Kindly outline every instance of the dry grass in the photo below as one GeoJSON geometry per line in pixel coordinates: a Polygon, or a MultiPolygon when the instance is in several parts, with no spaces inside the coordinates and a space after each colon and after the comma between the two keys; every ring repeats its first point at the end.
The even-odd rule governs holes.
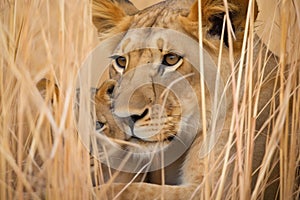
{"type": "MultiPolygon", "coordinates": [[[[4,1],[0,5],[0,144],[0,199],[96,199],[90,175],[90,156],[88,152],[78,139],[72,103],[75,95],[76,74],[86,56],[97,43],[96,32],[91,23],[89,1],[72,0],[64,1],[59,0],[45,1],[4,1]],[[59,88],[59,99],[54,102],[53,109],[49,106],[51,97],[54,95],[53,84],[48,84],[45,101],[41,96],[36,87],[36,83],[42,78],[46,78],[57,84],[59,88]]],[[[277,159],[280,164],[280,199],[299,198],[300,194],[300,188],[296,186],[295,174],[298,173],[297,177],[299,182],[299,173],[300,157],[299,153],[300,123],[300,70],[296,55],[300,48],[300,37],[293,38],[295,49],[288,54],[284,54],[287,31],[291,25],[288,18],[283,13],[282,18],[283,26],[281,44],[280,66],[276,69],[278,73],[278,84],[280,96],[279,106],[273,107],[269,119],[264,126],[273,131],[266,147],[266,153],[254,192],[250,194],[249,188],[251,172],[248,167],[252,160],[254,127],[256,120],[256,98],[259,93],[260,82],[251,84],[251,62],[247,72],[249,79],[242,95],[242,105],[237,108],[232,125],[237,151],[236,166],[233,177],[236,179],[231,187],[232,194],[231,198],[238,196],[256,200],[265,185],[265,177],[273,166],[269,166],[270,159],[277,159]],[[287,55],[291,62],[287,65],[287,55]],[[289,74],[284,74],[287,69],[289,74]]],[[[261,63],[262,69],[257,69],[256,73],[261,74],[266,57],[262,56],[261,63]]],[[[214,192],[222,195],[222,186],[214,192]]],[[[250,32],[250,40],[244,42],[248,45],[252,45],[250,32]]],[[[274,99],[270,99],[270,104],[275,106],[274,99]]],[[[248,24],[251,32],[254,24],[248,24]]]]}
{"type": "MultiPolygon", "coordinates": [[[[89,154],[78,140],[74,120],[72,103],[74,94],[76,73],[90,50],[97,44],[95,31],[90,22],[89,8],[88,1],[10,1],[2,5],[1,10],[0,34],[1,58],[0,92],[1,96],[0,100],[1,104],[0,108],[1,116],[0,132],[1,136],[0,145],[0,199],[18,199],[27,198],[38,199],[44,197],[51,199],[87,199],[92,196],[92,186],[89,174],[89,154]],[[49,97],[46,103],[39,93],[35,85],[40,79],[45,77],[59,85],[60,99],[54,106],[52,112],[48,105],[49,97]]],[[[52,85],[49,85],[48,96],[53,94],[50,89],[52,85]]]]}

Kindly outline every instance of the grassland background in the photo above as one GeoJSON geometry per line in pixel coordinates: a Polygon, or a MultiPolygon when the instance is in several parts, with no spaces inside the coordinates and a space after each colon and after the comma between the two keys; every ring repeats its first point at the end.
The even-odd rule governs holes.
{"type": "MultiPolygon", "coordinates": [[[[0,199],[94,199],[101,198],[92,184],[90,165],[91,161],[89,153],[78,138],[73,109],[73,104],[75,93],[76,74],[86,56],[98,43],[96,31],[91,22],[89,0],[72,0],[64,1],[58,0],[44,1],[40,0],[26,1],[4,1],[0,3],[0,162],[0,199]],[[51,81],[45,92],[45,100],[40,94],[36,86],[37,82],[45,77],[51,81]],[[58,85],[59,91],[59,99],[54,95],[54,83],[58,85]]],[[[281,183],[282,197],[291,198],[298,198],[300,194],[300,190],[297,186],[295,176],[300,160],[299,152],[300,108],[300,72],[297,62],[299,60],[300,38],[296,36],[299,32],[293,29],[298,23],[299,17],[295,19],[286,19],[291,10],[283,8],[282,21],[286,31],[282,31],[280,40],[275,41],[281,43],[280,59],[283,67],[286,63],[285,54],[289,59],[291,73],[286,79],[282,76],[278,76],[281,83],[281,97],[282,103],[279,109],[280,117],[272,124],[278,124],[274,140],[278,146],[274,147],[280,150],[279,160],[281,167],[281,183]],[[293,98],[292,112],[292,118],[287,118],[285,102],[293,98]],[[292,41],[293,47],[286,55],[284,45],[292,41]],[[291,123],[293,129],[288,132],[285,125],[291,123]],[[292,38],[289,42],[285,40],[287,34],[292,38]]],[[[235,186],[234,195],[244,188],[243,184],[237,181],[235,186]]],[[[143,5],[141,0],[135,0],[140,9],[143,5]]],[[[259,187],[257,195],[264,184],[262,183],[259,187]]],[[[249,114],[246,109],[244,115],[249,114]]],[[[148,6],[151,1],[146,1],[148,6]]],[[[242,142],[246,138],[240,138],[242,142]]],[[[251,197],[255,199],[255,194],[251,197]]],[[[240,176],[237,172],[236,177],[240,176]]]]}

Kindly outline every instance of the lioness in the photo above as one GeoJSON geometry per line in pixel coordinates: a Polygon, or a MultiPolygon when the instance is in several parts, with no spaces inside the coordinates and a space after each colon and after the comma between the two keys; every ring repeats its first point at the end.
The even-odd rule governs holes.
{"type": "MultiPolygon", "coordinates": [[[[240,94],[243,90],[245,73],[239,74],[237,67],[240,63],[242,44],[245,31],[248,1],[238,0],[229,0],[225,6],[223,0],[201,0],[201,26],[199,30],[198,7],[198,0],[174,0],[164,1],[141,11],[129,13],[115,1],[105,0],[93,0],[93,21],[98,30],[100,41],[122,32],[111,53],[110,78],[116,80],[117,84],[112,94],[112,113],[121,125],[121,133],[112,133],[117,135],[124,134],[123,139],[139,146],[141,148],[127,147],[142,159],[151,160],[145,152],[164,152],[164,155],[157,154],[157,159],[163,163],[162,169],[166,176],[162,177],[162,185],[147,183],[135,183],[129,184],[115,183],[109,186],[115,191],[106,195],[112,196],[116,195],[122,199],[200,199],[209,194],[213,198],[221,194],[222,199],[232,197],[230,185],[234,180],[232,173],[234,169],[234,163],[227,159],[227,165],[223,167],[224,159],[228,154],[227,149],[231,149],[230,155],[234,158],[236,154],[234,147],[230,148],[234,139],[233,135],[232,122],[236,105],[240,103],[240,94]],[[196,43],[201,39],[205,52],[210,55],[212,63],[219,63],[219,70],[209,75],[209,70],[215,66],[199,61],[199,52],[191,44],[196,43]],[[220,84],[221,93],[216,92],[220,102],[226,101],[225,106],[220,110],[214,99],[211,88],[215,88],[218,78],[223,79],[224,85],[220,84]],[[175,140],[177,145],[190,143],[182,154],[178,154],[172,162],[164,162],[173,156],[169,152],[175,152],[172,145],[175,140]],[[221,179],[223,168],[227,170],[226,177],[221,179]],[[217,193],[215,188],[222,188],[223,193],[217,193]],[[184,35],[189,37],[193,42],[183,39],[184,35]],[[241,81],[236,89],[236,77],[241,81]],[[204,65],[205,70],[201,71],[200,65],[204,65]],[[221,130],[217,124],[222,121],[221,130]],[[209,137],[212,135],[216,136],[215,140],[209,137]],[[168,170],[167,165],[174,165],[168,170]],[[171,182],[177,185],[167,185],[171,182]],[[208,87],[213,82],[213,87],[208,87]],[[171,30],[177,30],[178,34],[171,30]]],[[[252,162],[252,188],[254,187],[260,164],[264,154],[267,135],[263,134],[266,127],[262,127],[269,116],[270,106],[268,101],[272,98],[276,98],[275,75],[278,65],[274,56],[267,52],[265,48],[256,37],[254,51],[248,48],[248,51],[253,53],[253,68],[259,68],[258,55],[268,55],[268,60],[264,67],[264,73],[259,75],[255,73],[251,75],[253,82],[261,81],[260,93],[257,102],[256,130],[262,133],[255,135],[254,152],[255,157],[252,162]]],[[[261,197],[268,199],[274,199],[278,193],[278,182],[276,174],[278,167],[274,163],[273,173],[266,178],[269,182],[265,190],[261,192],[261,197]]],[[[256,9],[253,3],[252,16],[256,17],[256,9]]],[[[245,194],[246,197],[251,190],[251,184],[245,194]]],[[[159,170],[156,164],[150,171],[159,170]]],[[[100,190],[100,196],[104,190],[104,185],[100,190]]],[[[242,62],[242,68],[248,67],[242,62]]]]}

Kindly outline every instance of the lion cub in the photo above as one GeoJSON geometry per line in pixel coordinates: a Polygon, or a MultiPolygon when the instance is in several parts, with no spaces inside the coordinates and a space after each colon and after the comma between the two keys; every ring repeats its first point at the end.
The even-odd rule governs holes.
{"type": "MultiPolygon", "coordinates": [[[[100,87],[96,91],[94,102],[95,102],[96,125],[96,129],[99,134],[104,134],[108,140],[116,144],[120,147],[130,151],[131,142],[121,126],[123,125],[118,121],[118,118],[114,117],[112,113],[112,105],[113,91],[116,84],[115,80],[110,79],[102,83],[100,87]]],[[[145,173],[137,172],[139,173],[130,173],[122,171],[107,167],[111,163],[102,164],[101,167],[102,167],[101,176],[102,174],[105,182],[109,181],[127,183],[132,181],[135,182],[146,182],[158,184],[162,184],[162,179],[165,179],[166,183],[173,185],[179,183],[177,175],[180,171],[181,163],[184,161],[180,157],[176,162],[166,167],[164,173],[161,169],[145,173]]],[[[111,147],[110,155],[118,157],[119,155],[111,149],[116,147],[111,147]]],[[[96,143],[106,143],[107,141],[103,140],[96,143]]],[[[99,148],[103,151],[101,144],[99,148]]],[[[143,145],[143,142],[139,142],[140,145],[143,145]]],[[[106,153],[100,152],[101,155],[106,153]]],[[[127,155],[125,152],[125,156],[127,155]]]]}
{"type": "MultiPolygon", "coordinates": [[[[113,90],[117,82],[113,80],[106,80],[96,91],[94,102],[95,102],[96,126],[96,133],[103,135],[102,140],[97,140],[97,145],[99,148],[100,154],[107,156],[105,152],[101,152],[106,143],[110,140],[118,146],[118,142],[126,141],[126,136],[123,132],[119,127],[119,124],[114,117],[111,110],[112,106],[112,96],[113,90]]],[[[105,182],[119,182],[126,183],[131,181],[136,182],[142,180],[142,174],[137,175],[133,173],[129,173],[118,170],[113,167],[109,167],[110,163],[108,162],[105,164],[98,162],[99,160],[96,159],[98,163],[101,167],[99,171],[99,176],[98,177],[92,174],[94,185],[99,185],[95,181],[95,179],[100,179],[100,180],[96,180],[101,183],[101,180],[105,182]]],[[[91,161],[94,162],[95,160],[91,161]]]]}

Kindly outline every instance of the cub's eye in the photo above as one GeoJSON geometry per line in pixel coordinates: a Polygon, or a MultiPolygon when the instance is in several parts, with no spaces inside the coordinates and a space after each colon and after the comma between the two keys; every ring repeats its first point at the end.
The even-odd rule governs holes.
{"type": "Polygon", "coordinates": [[[96,130],[101,130],[104,126],[105,124],[99,121],[96,121],[96,130]]]}
{"type": "Polygon", "coordinates": [[[174,53],[169,53],[165,55],[164,55],[163,59],[162,64],[168,66],[173,66],[177,64],[178,62],[182,60],[182,57],[174,53]]]}
{"type": "Polygon", "coordinates": [[[124,69],[125,69],[127,62],[126,58],[122,56],[117,56],[119,57],[115,58],[116,63],[119,68],[124,69]]]}

